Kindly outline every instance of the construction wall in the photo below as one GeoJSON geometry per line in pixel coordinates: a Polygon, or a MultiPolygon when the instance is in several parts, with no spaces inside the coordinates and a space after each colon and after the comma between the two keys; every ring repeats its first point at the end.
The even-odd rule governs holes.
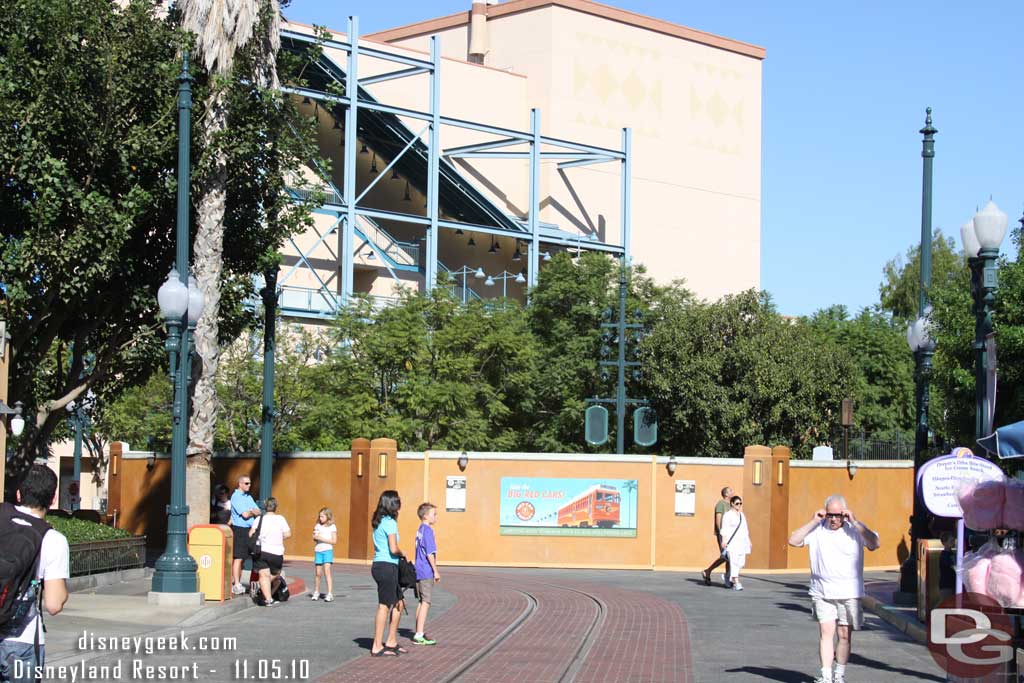
{"type": "MultiPolygon", "coordinates": [[[[881,534],[882,549],[865,555],[867,567],[898,566],[909,541],[907,520],[911,510],[912,462],[860,463],[852,478],[844,463],[792,462],[786,448],[748,447],[745,459],[677,458],[675,474],[669,474],[669,459],[662,456],[505,453],[468,452],[466,470],[460,471],[457,452],[397,453],[393,440],[355,440],[352,452],[285,454],[275,458],[273,492],[294,533],[286,544],[286,554],[293,559],[312,559],[311,533],[320,506],[332,507],[339,530],[335,558],[366,562],[373,555],[368,521],[381,491],[397,488],[404,503],[399,519],[400,547],[411,555],[417,525],[416,506],[427,500],[440,508],[436,530],[441,564],[667,569],[692,570],[706,566],[717,553],[713,535],[713,510],[723,486],[743,496],[755,547],[747,565],[752,569],[806,569],[807,551],[785,546],[789,533],[809,519],[831,493],[841,493],[859,518],[881,534]],[[551,477],[636,480],[636,538],[500,535],[499,517],[501,477],[551,477]],[[445,488],[448,475],[466,476],[466,512],[445,511],[445,488]],[[695,515],[675,514],[675,480],[694,481],[696,486],[695,515]]],[[[160,547],[166,534],[165,508],[169,497],[169,458],[130,451],[117,459],[117,474],[111,476],[111,509],[117,509],[119,527],[149,537],[151,545],[160,547]]],[[[258,494],[258,456],[216,457],[213,483],[224,483],[234,490],[238,475],[250,475],[258,494]]]]}

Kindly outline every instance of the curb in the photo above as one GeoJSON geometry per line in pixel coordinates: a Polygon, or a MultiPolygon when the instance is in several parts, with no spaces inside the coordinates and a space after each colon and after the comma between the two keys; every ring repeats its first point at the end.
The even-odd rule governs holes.
{"type": "Polygon", "coordinates": [[[141,579],[152,575],[153,569],[144,567],[72,577],[67,580],[67,588],[70,593],[86,591],[90,589],[114,585],[122,582],[141,579]]]}
{"type": "Polygon", "coordinates": [[[923,645],[927,645],[927,634],[925,628],[915,619],[909,619],[901,612],[871,596],[865,595],[862,599],[862,604],[873,613],[905,635],[923,645]]]}

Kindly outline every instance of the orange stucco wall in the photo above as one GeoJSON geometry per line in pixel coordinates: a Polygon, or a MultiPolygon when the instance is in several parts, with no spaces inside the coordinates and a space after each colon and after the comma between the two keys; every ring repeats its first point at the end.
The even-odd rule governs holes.
{"type": "MultiPolygon", "coordinates": [[[[882,535],[882,549],[866,555],[867,566],[896,566],[906,545],[907,519],[910,513],[912,470],[909,463],[862,464],[852,480],[841,464],[794,463],[785,470],[785,486],[777,484],[777,468],[765,467],[764,484],[772,489],[771,497],[755,495],[752,474],[753,459],[678,458],[676,472],[670,475],[665,457],[645,456],[470,453],[466,471],[459,471],[456,452],[395,453],[391,449],[385,478],[379,476],[377,455],[366,460],[363,479],[353,488],[355,466],[348,454],[293,454],[275,459],[273,492],[294,533],[286,543],[286,555],[295,558],[312,557],[311,531],[320,506],[332,507],[338,528],[337,559],[349,556],[350,520],[369,518],[381,490],[395,486],[404,502],[399,519],[400,547],[411,555],[417,523],[416,507],[427,500],[440,508],[436,531],[441,563],[628,568],[696,569],[707,565],[716,554],[713,536],[713,511],[722,487],[729,486],[746,499],[746,513],[752,527],[770,527],[770,533],[752,534],[780,550],[750,556],[750,569],[806,569],[807,551],[782,547],[790,529],[806,521],[830,493],[843,493],[857,516],[882,535]],[[502,477],[543,477],[637,479],[636,538],[502,536],[498,525],[502,477]],[[445,476],[462,474],[467,479],[466,512],[445,512],[445,476]],[[696,508],[694,516],[675,515],[675,480],[693,480],[696,484],[696,508]],[[370,495],[352,495],[361,488],[370,495]]],[[[150,471],[146,466],[146,454],[135,453],[121,459],[119,527],[151,537],[151,545],[159,546],[166,531],[165,510],[169,490],[169,461],[161,456],[150,471]]],[[[233,486],[239,474],[259,475],[257,457],[216,458],[214,481],[233,486]]],[[[367,561],[365,553],[356,553],[353,561],[367,561]]]]}
{"type": "MultiPolygon", "coordinates": [[[[827,496],[833,494],[844,495],[850,509],[858,519],[880,535],[881,546],[876,552],[865,552],[865,566],[874,567],[898,565],[909,551],[909,522],[913,501],[912,491],[913,471],[910,463],[900,467],[866,467],[860,464],[852,480],[844,464],[835,463],[828,466],[807,467],[803,462],[791,468],[794,481],[800,481],[802,485],[792,487],[789,499],[789,521],[794,529],[809,521],[814,512],[822,507],[827,496]]],[[[789,547],[788,552],[788,567],[793,568],[809,568],[809,562],[806,549],[789,547]]]]}

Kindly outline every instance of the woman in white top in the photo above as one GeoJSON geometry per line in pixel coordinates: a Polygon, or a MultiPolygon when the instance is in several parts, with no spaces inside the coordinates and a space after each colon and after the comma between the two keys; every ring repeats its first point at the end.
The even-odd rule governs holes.
{"type": "Polygon", "coordinates": [[[730,564],[729,580],[732,584],[732,589],[738,591],[744,590],[739,580],[739,574],[745,563],[745,558],[751,551],[751,541],[746,518],[742,511],[743,502],[740,496],[733,496],[730,500],[730,509],[723,515],[721,525],[721,548],[723,552],[727,553],[730,564]]]}
{"type": "Polygon", "coordinates": [[[260,556],[253,561],[253,565],[258,571],[260,589],[267,607],[276,604],[272,596],[271,583],[271,575],[276,576],[282,574],[284,547],[284,540],[291,536],[291,531],[287,521],[283,516],[276,513],[278,506],[276,498],[270,497],[265,502],[266,512],[258,522],[253,525],[250,536],[254,535],[259,528],[260,550],[260,556]]]}

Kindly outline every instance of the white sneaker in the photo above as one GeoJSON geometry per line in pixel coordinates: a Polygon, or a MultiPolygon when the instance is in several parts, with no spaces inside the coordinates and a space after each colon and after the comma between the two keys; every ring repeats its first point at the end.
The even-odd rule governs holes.
{"type": "Polygon", "coordinates": [[[316,601],[319,599],[319,594],[315,592],[311,594],[311,600],[316,601]]]}
{"type": "Polygon", "coordinates": [[[737,581],[738,582],[733,583],[732,590],[737,591],[742,591],[743,587],[741,583],[737,581]]]}
{"type": "Polygon", "coordinates": [[[327,593],[323,598],[325,602],[330,602],[334,601],[334,597],[332,593],[327,593]]]}
{"type": "Polygon", "coordinates": [[[264,605],[268,607],[274,606],[279,604],[279,601],[271,600],[264,605]]]}
{"type": "Polygon", "coordinates": [[[845,676],[846,675],[838,675],[834,674],[832,683],[846,683],[845,676]]]}
{"type": "Polygon", "coordinates": [[[246,589],[243,585],[239,583],[234,585],[231,590],[231,593],[235,595],[240,595],[246,593],[246,589]]]}
{"type": "Polygon", "coordinates": [[[825,678],[820,676],[814,679],[814,683],[836,683],[834,680],[830,678],[825,678]]]}

